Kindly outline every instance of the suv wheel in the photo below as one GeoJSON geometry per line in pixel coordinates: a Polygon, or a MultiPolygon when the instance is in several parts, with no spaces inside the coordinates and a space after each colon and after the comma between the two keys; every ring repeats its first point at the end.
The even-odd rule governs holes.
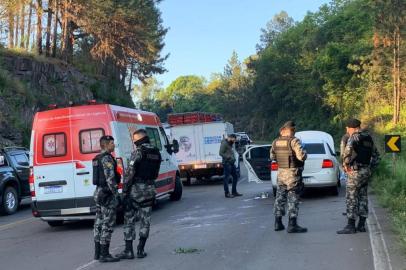
{"type": "Polygon", "coordinates": [[[19,202],[18,194],[15,188],[11,186],[8,187],[7,186],[3,194],[3,200],[2,200],[0,209],[2,214],[10,215],[15,213],[16,212],[18,208],[19,202]]]}

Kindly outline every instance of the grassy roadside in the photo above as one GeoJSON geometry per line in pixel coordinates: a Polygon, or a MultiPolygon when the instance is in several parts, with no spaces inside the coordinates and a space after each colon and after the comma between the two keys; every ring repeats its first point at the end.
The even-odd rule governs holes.
{"type": "Polygon", "coordinates": [[[377,196],[380,204],[384,207],[389,209],[394,227],[406,252],[406,155],[404,154],[397,157],[395,169],[395,174],[394,171],[393,164],[391,155],[387,155],[383,158],[382,163],[379,167],[374,176],[372,186],[374,192],[377,196]]]}

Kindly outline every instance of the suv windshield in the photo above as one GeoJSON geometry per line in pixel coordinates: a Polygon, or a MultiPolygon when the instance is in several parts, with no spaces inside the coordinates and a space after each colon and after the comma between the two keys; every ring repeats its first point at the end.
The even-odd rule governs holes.
{"type": "Polygon", "coordinates": [[[304,149],[306,150],[307,154],[326,154],[326,152],[323,143],[304,143],[304,149]]]}

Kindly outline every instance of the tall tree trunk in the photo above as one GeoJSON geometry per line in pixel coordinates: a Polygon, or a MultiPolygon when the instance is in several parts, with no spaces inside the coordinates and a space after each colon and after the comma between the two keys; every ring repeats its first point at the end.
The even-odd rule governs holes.
{"type": "Polygon", "coordinates": [[[43,11],[42,4],[42,0],[37,0],[36,12],[37,14],[37,28],[36,37],[37,51],[40,56],[43,52],[42,47],[42,19],[43,11]]]}
{"type": "Polygon", "coordinates": [[[31,26],[32,20],[32,15],[33,5],[32,1],[30,1],[29,6],[29,11],[27,29],[27,35],[26,46],[25,46],[27,50],[30,50],[31,31],[32,25],[31,26]]]}
{"type": "Polygon", "coordinates": [[[20,46],[21,48],[25,48],[25,38],[26,40],[25,31],[25,2],[21,3],[21,7],[20,22],[20,46]]]}
{"type": "Polygon", "coordinates": [[[55,16],[54,23],[53,36],[52,57],[56,58],[57,46],[57,35],[58,25],[58,21],[59,5],[58,0],[54,0],[54,4],[55,16]]]}
{"type": "Polygon", "coordinates": [[[9,27],[8,36],[8,48],[13,48],[14,46],[14,14],[12,9],[10,8],[8,12],[8,29],[9,27]]]}
{"type": "Polygon", "coordinates": [[[398,26],[397,31],[397,75],[397,99],[396,101],[397,105],[397,109],[396,116],[397,122],[398,124],[400,120],[400,116],[401,96],[401,68],[400,63],[401,43],[401,39],[400,30],[398,26]]]}
{"type": "Polygon", "coordinates": [[[19,45],[19,28],[20,18],[19,9],[17,6],[16,11],[16,15],[14,24],[15,26],[15,34],[14,43],[14,47],[18,47],[19,45]]]}
{"type": "Polygon", "coordinates": [[[62,20],[62,29],[61,42],[61,46],[62,56],[64,56],[66,48],[66,42],[65,44],[67,32],[67,20],[68,16],[67,11],[67,1],[65,0],[63,0],[61,8],[62,8],[61,12],[62,20]]]}
{"type": "Polygon", "coordinates": [[[129,79],[128,92],[130,93],[132,89],[132,81],[134,68],[134,64],[135,63],[131,62],[130,75],[129,79]]]}
{"type": "Polygon", "coordinates": [[[49,57],[51,53],[51,33],[52,15],[53,11],[52,10],[53,4],[53,0],[49,0],[48,3],[47,21],[46,34],[46,56],[49,57]]]}

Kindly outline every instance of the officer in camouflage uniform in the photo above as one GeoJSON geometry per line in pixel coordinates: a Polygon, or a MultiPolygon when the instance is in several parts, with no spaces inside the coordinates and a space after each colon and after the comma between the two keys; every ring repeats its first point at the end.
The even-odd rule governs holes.
{"type": "Polygon", "coordinates": [[[114,139],[112,136],[104,136],[100,138],[101,153],[94,158],[93,163],[93,184],[97,185],[94,195],[94,199],[96,204],[96,216],[94,226],[95,256],[93,257],[101,262],[116,262],[120,260],[112,256],[109,252],[109,248],[112,234],[116,219],[116,209],[120,199],[118,191],[118,184],[120,180],[120,175],[117,174],[117,167],[115,159],[111,154],[115,150],[114,139]]]}
{"type": "Polygon", "coordinates": [[[147,255],[144,251],[146,241],[149,235],[152,206],[155,200],[156,192],[154,182],[158,175],[161,161],[161,157],[158,149],[150,143],[149,137],[144,129],[139,129],[133,133],[133,140],[136,148],[131,155],[128,166],[125,173],[124,184],[124,197],[123,201],[124,207],[124,231],[125,249],[119,254],[119,258],[124,259],[134,259],[133,242],[136,238],[135,225],[137,213],[140,219],[139,243],[137,249],[137,258],[145,258],[147,255]]]}
{"type": "Polygon", "coordinates": [[[285,207],[287,201],[289,222],[287,233],[304,233],[308,230],[297,225],[297,220],[299,204],[299,193],[302,187],[302,174],[304,162],[308,156],[302,146],[301,142],[298,138],[294,137],[295,131],[295,123],[292,121],[288,121],[280,128],[280,137],[272,143],[270,158],[278,163],[279,169],[278,168],[277,190],[274,207],[275,221],[275,231],[280,231],[285,229],[281,219],[285,214],[285,207]]]}
{"type": "Polygon", "coordinates": [[[361,122],[356,119],[350,119],[347,123],[347,131],[350,137],[344,151],[343,157],[344,159],[343,163],[344,169],[348,176],[346,191],[346,202],[348,223],[343,230],[337,231],[338,234],[352,234],[357,232],[365,232],[365,222],[368,215],[368,185],[371,175],[371,169],[374,169],[378,165],[380,158],[379,154],[371,136],[367,131],[360,128],[361,122]],[[359,221],[356,228],[355,224],[357,217],[359,217],[359,221]]]}

